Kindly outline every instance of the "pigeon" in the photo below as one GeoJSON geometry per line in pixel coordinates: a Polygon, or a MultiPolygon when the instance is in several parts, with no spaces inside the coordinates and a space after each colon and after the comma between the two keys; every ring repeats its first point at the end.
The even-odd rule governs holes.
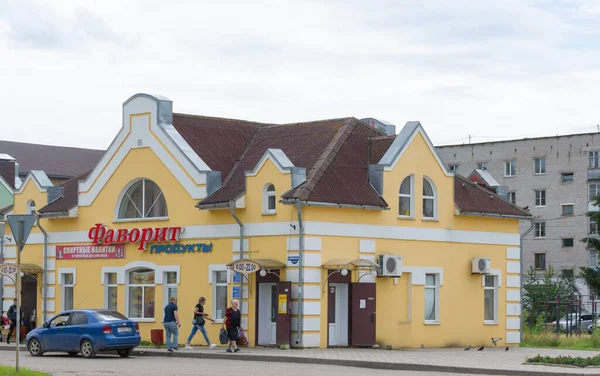
{"type": "Polygon", "coordinates": [[[469,345],[463,350],[465,351],[469,351],[471,348],[471,346],[469,345]]]}
{"type": "Polygon", "coordinates": [[[484,346],[482,346],[476,351],[482,351],[484,348],[484,346]]]}
{"type": "Polygon", "coordinates": [[[424,344],[421,344],[421,349],[425,348],[424,347],[424,344]]]}
{"type": "Polygon", "coordinates": [[[503,338],[497,337],[493,337],[492,339],[491,337],[492,343],[496,346],[497,346],[497,342],[503,338]]]}
{"type": "Polygon", "coordinates": [[[509,351],[509,347],[506,347],[505,351],[509,351]]]}

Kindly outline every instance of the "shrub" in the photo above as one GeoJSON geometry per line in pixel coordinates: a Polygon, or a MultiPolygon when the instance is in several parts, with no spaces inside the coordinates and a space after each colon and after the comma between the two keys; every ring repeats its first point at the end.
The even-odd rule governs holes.
{"type": "Polygon", "coordinates": [[[531,363],[553,364],[564,365],[568,365],[580,367],[599,366],[600,364],[600,355],[585,358],[579,357],[563,356],[553,357],[547,356],[543,357],[538,354],[538,355],[532,358],[527,358],[526,362],[531,363]]]}

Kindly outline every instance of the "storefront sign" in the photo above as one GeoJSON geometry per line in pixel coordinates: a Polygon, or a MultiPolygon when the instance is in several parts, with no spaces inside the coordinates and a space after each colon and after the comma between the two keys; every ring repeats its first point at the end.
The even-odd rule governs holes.
{"type": "Polygon", "coordinates": [[[181,253],[207,253],[212,252],[213,245],[212,243],[208,244],[201,243],[197,244],[179,244],[156,245],[150,245],[150,254],[157,254],[164,253],[168,254],[181,253]]]}
{"type": "Polygon", "coordinates": [[[125,258],[125,245],[69,245],[67,246],[56,246],[56,259],[110,259],[125,258]]]}
{"type": "Polygon", "coordinates": [[[252,261],[248,261],[247,260],[243,261],[239,261],[235,262],[232,266],[232,270],[243,273],[252,273],[257,271],[260,269],[260,265],[252,261]]]}
{"type": "Polygon", "coordinates": [[[133,243],[139,243],[138,250],[145,250],[148,243],[157,242],[171,242],[178,241],[183,227],[144,228],[123,229],[113,230],[101,224],[97,224],[89,230],[88,235],[89,239],[95,244],[110,244],[133,243]]]}
{"type": "Polygon", "coordinates": [[[3,275],[8,276],[16,274],[17,270],[17,266],[14,264],[1,264],[0,267],[0,274],[3,275]]]}
{"type": "Polygon", "coordinates": [[[288,260],[291,264],[296,265],[299,261],[299,256],[288,256],[288,260]]]}

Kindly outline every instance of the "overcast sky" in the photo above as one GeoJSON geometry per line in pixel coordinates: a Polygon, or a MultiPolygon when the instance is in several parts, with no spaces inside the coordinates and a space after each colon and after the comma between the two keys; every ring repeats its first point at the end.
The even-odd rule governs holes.
{"type": "Polygon", "coordinates": [[[137,92],[161,94],[171,99],[176,112],[280,123],[349,116],[380,118],[401,126],[407,121],[420,120],[435,144],[462,143],[471,135],[475,141],[597,131],[596,124],[600,124],[600,1],[585,0],[541,1],[515,0],[494,1],[480,0],[397,1],[359,0],[331,1],[295,1],[69,0],[39,1],[27,0],[0,0],[0,139],[106,149],[121,126],[121,104],[137,92]]]}

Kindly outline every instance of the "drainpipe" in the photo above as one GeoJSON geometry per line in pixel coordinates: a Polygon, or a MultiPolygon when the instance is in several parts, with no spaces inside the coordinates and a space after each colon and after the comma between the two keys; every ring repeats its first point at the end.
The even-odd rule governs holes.
{"type": "MultiPolygon", "coordinates": [[[[240,228],[240,242],[239,251],[240,259],[244,258],[243,257],[243,251],[244,229],[244,225],[234,212],[235,207],[235,201],[229,201],[230,212],[232,216],[238,224],[240,228]]],[[[240,301],[239,309],[241,314],[243,313],[242,309],[243,303],[242,305],[243,297],[243,278],[240,272],[240,297],[239,301],[240,301]]]]}
{"type": "MultiPolygon", "coordinates": [[[[0,278],[0,305],[1,303],[0,310],[0,315],[3,315],[3,311],[4,293],[4,288],[3,283],[4,279],[1,275],[0,278]]],[[[0,238],[0,260],[3,264],[4,262],[4,232],[0,238]]],[[[2,227],[6,224],[2,223],[2,227]]]]}
{"type": "Polygon", "coordinates": [[[37,226],[44,235],[43,254],[43,297],[42,295],[43,303],[43,323],[47,322],[47,257],[48,257],[47,253],[48,235],[40,223],[40,217],[36,213],[37,226]]]}
{"type": "Polygon", "coordinates": [[[298,336],[296,341],[296,345],[302,344],[302,335],[303,323],[302,319],[303,313],[303,266],[304,240],[304,229],[302,217],[302,202],[298,199],[297,204],[298,219],[299,231],[299,266],[298,289],[298,326],[297,330],[298,336]]]}
{"type": "Polygon", "coordinates": [[[523,240],[534,228],[534,220],[531,220],[531,224],[530,228],[525,231],[520,237],[520,266],[521,264],[520,271],[520,305],[521,309],[520,322],[520,342],[523,343],[523,326],[524,322],[523,307],[523,271],[524,273],[523,267],[524,263],[523,262],[523,240]]]}

